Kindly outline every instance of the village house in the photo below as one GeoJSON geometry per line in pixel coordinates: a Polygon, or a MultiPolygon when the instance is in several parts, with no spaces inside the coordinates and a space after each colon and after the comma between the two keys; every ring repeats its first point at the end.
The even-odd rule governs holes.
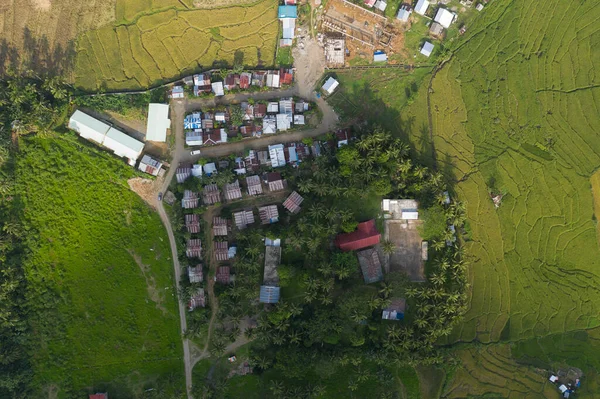
{"type": "Polygon", "coordinates": [[[263,118],[263,121],[262,130],[264,134],[272,134],[276,133],[277,129],[277,121],[276,117],[272,115],[268,115],[263,118]]]}
{"type": "Polygon", "coordinates": [[[246,211],[242,211],[234,213],[233,212],[233,216],[237,229],[241,230],[245,229],[248,225],[256,223],[255,222],[254,215],[252,211],[253,210],[244,210],[246,211]]]}
{"type": "Polygon", "coordinates": [[[416,13],[424,16],[425,15],[430,4],[431,3],[427,0],[418,0],[417,4],[415,5],[415,9],[414,9],[416,13]]]}
{"type": "Polygon", "coordinates": [[[203,275],[202,266],[203,265],[199,264],[195,267],[188,267],[188,276],[190,283],[199,283],[203,282],[203,275]]]}
{"type": "Polygon", "coordinates": [[[293,70],[291,69],[281,69],[280,72],[280,85],[291,85],[293,82],[293,70]]]}
{"type": "Polygon", "coordinates": [[[408,22],[411,14],[412,12],[410,5],[406,4],[402,4],[397,14],[397,19],[401,21],[402,22],[408,22]]]}
{"type": "Polygon", "coordinates": [[[366,284],[368,284],[380,281],[383,279],[383,274],[379,257],[377,251],[373,248],[357,251],[357,255],[364,279],[366,284]]]}
{"type": "Polygon", "coordinates": [[[283,207],[289,211],[294,214],[298,213],[301,209],[300,205],[303,201],[303,197],[302,197],[295,191],[293,191],[291,195],[283,202],[283,207]]]}
{"type": "MultiPolygon", "coordinates": [[[[230,267],[228,266],[221,266],[217,268],[217,271],[215,276],[215,280],[217,283],[224,284],[230,284],[231,282],[231,278],[230,267]]],[[[224,244],[227,245],[227,243],[224,244]]]]}
{"type": "Polygon", "coordinates": [[[269,187],[269,191],[272,192],[284,190],[286,186],[286,182],[282,179],[281,174],[277,172],[270,172],[266,174],[265,184],[266,183],[269,187]]]}
{"type": "Polygon", "coordinates": [[[254,137],[261,136],[262,134],[262,127],[257,126],[253,123],[249,123],[246,125],[244,125],[240,127],[240,134],[244,137],[254,137]]]}
{"type": "Polygon", "coordinates": [[[440,24],[436,22],[435,22],[431,24],[429,31],[430,35],[434,36],[435,37],[440,38],[443,36],[444,30],[443,26],[440,24]]]}
{"type": "Polygon", "coordinates": [[[247,171],[246,172],[245,161],[240,157],[236,157],[234,161],[234,172],[238,175],[245,175],[247,171]]]}
{"type": "Polygon", "coordinates": [[[413,199],[382,199],[382,210],[386,219],[390,218],[396,220],[418,220],[419,216],[418,211],[418,202],[413,199]]]}
{"type": "Polygon", "coordinates": [[[244,90],[249,88],[252,81],[252,74],[248,72],[243,72],[242,74],[241,72],[239,79],[239,83],[240,89],[244,90]]]}
{"type": "Polygon", "coordinates": [[[393,298],[389,306],[382,311],[382,319],[387,320],[404,320],[404,315],[406,308],[406,300],[403,298],[393,298]]]}
{"type": "Polygon", "coordinates": [[[157,176],[160,174],[162,166],[162,162],[156,160],[145,154],[142,158],[138,166],[139,170],[153,176],[157,176]]]}
{"type": "Polygon", "coordinates": [[[269,70],[267,73],[266,78],[266,86],[270,88],[279,88],[280,86],[280,72],[279,70],[273,71],[269,70]]]}
{"type": "Polygon", "coordinates": [[[203,145],[203,138],[202,129],[196,129],[193,131],[186,131],[185,135],[186,145],[191,146],[198,146],[203,145]]]}
{"type": "Polygon", "coordinates": [[[249,102],[242,102],[240,105],[243,115],[243,120],[246,121],[250,121],[254,119],[254,110],[255,106],[252,104],[247,103],[249,102]]]}
{"type": "Polygon", "coordinates": [[[218,186],[215,184],[210,184],[206,186],[205,186],[203,190],[203,201],[205,205],[213,205],[221,202],[220,193],[218,186]]]}
{"type": "Polygon", "coordinates": [[[184,129],[186,130],[190,130],[201,129],[202,127],[202,114],[198,112],[190,114],[189,114],[184,117],[184,129]]]}
{"type": "Polygon", "coordinates": [[[226,241],[214,241],[213,244],[213,248],[216,260],[219,262],[223,262],[228,260],[228,242],[226,241]]]}
{"type": "Polygon", "coordinates": [[[201,232],[200,231],[200,215],[194,214],[186,214],[185,217],[185,225],[188,232],[193,234],[201,232]]]}
{"type": "Polygon", "coordinates": [[[239,75],[234,74],[230,74],[225,77],[224,82],[224,88],[229,91],[237,89],[237,85],[236,81],[239,81],[239,75]]]}
{"type": "Polygon", "coordinates": [[[337,147],[340,148],[344,145],[348,145],[350,138],[350,134],[348,130],[347,129],[344,129],[336,131],[335,135],[337,142],[337,147]]]}
{"type": "Polygon", "coordinates": [[[338,248],[343,251],[351,251],[365,248],[376,245],[380,242],[381,235],[377,230],[374,219],[365,222],[359,223],[357,229],[353,232],[340,234],[335,238],[335,243],[338,248]]]}
{"type": "Polygon", "coordinates": [[[230,229],[229,228],[229,222],[227,219],[220,217],[213,217],[213,235],[216,236],[227,236],[230,229]]]}
{"type": "Polygon", "coordinates": [[[221,111],[214,113],[214,121],[219,122],[225,123],[229,118],[229,117],[228,113],[221,111]]]}
{"type": "Polygon", "coordinates": [[[305,117],[304,115],[296,114],[293,117],[293,121],[294,125],[305,125],[305,117]]]}
{"type": "Polygon", "coordinates": [[[205,307],[205,295],[204,290],[203,288],[199,288],[196,293],[197,294],[192,295],[188,304],[188,310],[191,311],[199,307],[205,307]]]}
{"type": "Polygon", "coordinates": [[[364,0],[364,3],[367,7],[372,8],[374,5],[376,1],[377,0],[364,0]]]}
{"type": "Polygon", "coordinates": [[[191,239],[187,241],[186,252],[186,256],[189,258],[197,258],[201,259],[201,253],[202,249],[201,244],[201,240],[199,239],[191,239]]]}
{"type": "Polygon", "coordinates": [[[279,221],[279,217],[277,205],[270,205],[266,206],[260,207],[258,208],[260,220],[262,224],[270,224],[275,223],[279,221]]]}
{"type": "Polygon", "coordinates": [[[335,79],[333,77],[329,77],[322,87],[322,89],[325,93],[329,95],[333,93],[337,88],[339,86],[339,82],[335,79]]]}
{"type": "Polygon", "coordinates": [[[210,162],[212,163],[207,163],[203,165],[203,169],[204,173],[205,174],[210,177],[213,174],[217,173],[217,168],[214,162],[210,162]]]}
{"type": "Polygon", "coordinates": [[[224,196],[226,200],[230,201],[242,198],[242,194],[238,179],[234,183],[225,184],[223,190],[224,196]]]}
{"type": "Polygon", "coordinates": [[[434,19],[434,21],[438,23],[444,27],[445,29],[449,28],[451,24],[454,20],[456,16],[456,14],[442,7],[441,6],[438,10],[434,19]]]}
{"type": "Polygon", "coordinates": [[[297,15],[297,7],[294,5],[283,5],[278,7],[278,17],[282,24],[282,39],[280,42],[280,46],[287,46],[291,45],[293,40],[295,37],[295,26],[297,15]]]}
{"type": "Polygon", "coordinates": [[[254,105],[254,118],[263,119],[267,112],[267,107],[265,104],[259,103],[254,105]]]}
{"type": "Polygon", "coordinates": [[[292,165],[293,166],[297,166],[300,161],[298,156],[296,144],[294,143],[290,143],[285,146],[284,150],[284,154],[286,162],[287,163],[292,165]]]}
{"type": "Polygon", "coordinates": [[[257,158],[259,162],[260,165],[267,166],[271,166],[271,162],[269,158],[269,154],[268,152],[263,150],[259,150],[258,152],[257,150],[257,158]]]}
{"type": "Polygon", "coordinates": [[[181,203],[182,208],[185,209],[194,209],[198,207],[199,203],[199,198],[198,193],[194,192],[190,190],[185,190],[184,193],[181,203]]]}
{"type": "Polygon", "coordinates": [[[254,196],[262,194],[263,192],[260,176],[254,175],[252,176],[247,176],[246,181],[248,189],[248,194],[252,196],[254,196]]]}
{"type": "Polygon", "coordinates": [[[204,146],[220,144],[221,143],[227,143],[228,137],[226,130],[222,128],[223,129],[216,129],[208,130],[202,133],[203,141],[204,146]]]}
{"type": "Polygon", "coordinates": [[[386,4],[385,0],[377,0],[374,5],[375,8],[383,12],[385,12],[386,7],[387,9],[387,2],[386,4]]]}
{"type": "Polygon", "coordinates": [[[269,153],[269,157],[271,162],[271,166],[274,168],[281,167],[285,166],[286,162],[285,160],[284,145],[282,144],[278,144],[274,145],[269,145],[268,147],[269,153]]]}
{"type": "Polygon", "coordinates": [[[183,77],[182,80],[185,86],[190,86],[194,85],[194,77],[192,76],[185,76],[187,77],[183,77]]]}
{"type": "Polygon", "coordinates": [[[265,71],[256,71],[252,73],[252,85],[255,86],[261,87],[265,86],[267,72],[265,71]]]}
{"type": "Polygon", "coordinates": [[[170,93],[169,97],[173,99],[181,99],[185,97],[184,88],[181,86],[173,86],[170,93]]]}
{"type": "Polygon", "coordinates": [[[305,112],[309,110],[309,103],[301,100],[295,103],[294,106],[295,113],[301,113],[305,112]]]}
{"type": "Polygon", "coordinates": [[[259,302],[263,303],[277,303],[279,300],[279,279],[277,269],[281,261],[281,248],[277,246],[265,246],[265,259],[263,279],[263,283],[260,288],[259,302]]]}
{"type": "Polygon", "coordinates": [[[214,127],[214,122],[212,118],[214,116],[210,115],[210,118],[207,118],[206,113],[201,121],[201,125],[202,129],[207,130],[213,129],[214,127]]]}
{"type": "Polygon", "coordinates": [[[277,130],[284,131],[286,131],[290,129],[292,124],[293,118],[294,117],[290,114],[277,114],[276,117],[277,130]]]}
{"type": "Polygon", "coordinates": [[[215,95],[216,96],[222,96],[224,95],[224,91],[223,82],[215,82],[211,84],[211,87],[212,91],[215,95]]]}
{"type": "Polygon", "coordinates": [[[431,43],[426,41],[423,45],[420,51],[420,53],[427,57],[428,57],[431,55],[434,48],[434,45],[431,43]]]}
{"type": "Polygon", "coordinates": [[[203,74],[199,74],[193,75],[193,82],[194,86],[204,87],[209,86],[208,91],[210,91],[211,81],[211,79],[210,74],[206,73],[201,73],[203,74]]]}
{"type": "Polygon", "coordinates": [[[387,62],[388,58],[386,53],[382,51],[375,51],[374,53],[373,62],[387,62]]]}

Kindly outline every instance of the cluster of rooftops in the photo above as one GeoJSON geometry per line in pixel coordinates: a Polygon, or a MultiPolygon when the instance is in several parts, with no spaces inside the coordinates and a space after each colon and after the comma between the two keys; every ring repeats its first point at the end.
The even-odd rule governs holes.
{"type": "MultiPolygon", "coordinates": [[[[236,73],[232,72],[223,78],[215,79],[210,71],[185,77],[181,80],[185,86],[193,86],[193,93],[197,96],[204,94],[212,93],[216,96],[224,96],[226,91],[241,90],[249,90],[251,86],[258,87],[279,88],[293,84],[294,69],[281,68],[276,70],[259,70],[236,73]]],[[[170,98],[184,98],[184,88],[180,85],[175,85],[171,90],[170,98]]]]}
{"type": "Polygon", "coordinates": [[[257,137],[263,134],[273,134],[279,131],[286,131],[292,128],[305,125],[305,113],[309,110],[310,104],[303,100],[295,100],[291,97],[272,101],[255,103],[243,102],[239,105],[232,105],[219,111],[203,112],[199,111],[187,115],[184,119],[184,127],[187,146],[193,146],[212,145],[227,142],[229,138],[240,135],[244,138],[249,137],[257,137]],[[240,107],[242,115],[242,125],[233,124],[231,113],[235,111],[232,107],[240,107]]]}

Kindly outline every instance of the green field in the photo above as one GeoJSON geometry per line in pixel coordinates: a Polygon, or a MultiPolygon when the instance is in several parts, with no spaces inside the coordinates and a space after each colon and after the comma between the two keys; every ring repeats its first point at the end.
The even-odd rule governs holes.
{"type": "Polygon", "coordinates": [[[184,386],[181,342],[179,336],[178,316],[168,239],[159,219],[128,187],[126,180],[135,173],[121,161],[92,145],[80,142],[70,134],[63,136],[51,134],[44,137],[28,137],[21,140],[16,168],[17,174],[16,182],[24,215],[25,243],[28,250],[23,266],[28,285],[27,298],[29,319],[35,344],[32,351],[33,385],[40,396],[66,398],[79,398],[98,390],[109,390],[111,398],[141,398],[143,390],[154,388],[161,398],[179,398],[184,386]]]}
{"type": "Polygon", "coordinates": [[[132,11],[122,11],[123,0],[117,3],[117,22],[85,33],[78,38],[76,63],[74,75],[75,86],[86,91],[138,89],[156,85],[194,71],[213,67],[231,66],[235,63],[247,66],[273,66],[278,28],[276,5],[275,0],[260,0],[254,3],[245,5],[236,4],[228,7],[209,9],[197,9],[185,7],[180,3],[165,0],[166,8],[156,8],[155,1],[139,2],[132,11]]]}

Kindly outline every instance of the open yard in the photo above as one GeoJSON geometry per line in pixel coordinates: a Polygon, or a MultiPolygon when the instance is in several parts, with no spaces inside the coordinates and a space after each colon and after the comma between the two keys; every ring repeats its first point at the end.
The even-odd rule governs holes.
{"type": "Polygon", "coordinates": [[[421,254],[421,238],[418,229],[419,221],[385,220],[385,239],[390,241],[395,245],[395,250],[389,257],[390,272],[405,272],[412,282],[425,282],[424,265],[421,254]]]}
{"type": "Polygon", "coordinates": [[[33,384],[39,391],[35,397],[82,398],[91,392],[109,390],[111,398],[140,398],[144,390],[153,388],[163,397],[178,398],[184,391],[182,352],[177,307],[168,240],[159,218],[127,187],[127,179],[135,173],[121,161],[88,143],[81,142],[70,134],[51,134],[45,137],[29,137],[21,140],[17,164],[17,185],[23,212],[28,252],[24,265],[28,288],[27,295],[29,320],[33,332],[32,353],[33,384]]]}
{"type": "Polygon", "coordinates": [[[137,89],[152,86],[204,68],[231,66],[236,63],[246,66],[270,66],[274,64],[276,42],[278,33],[277,4],[274,0],[261,0],[252,4],[210,9],[194,9],[172,4],[166,9],[152,9],[153,14],[120,11],[119,7],[124,0],[117,4],[117,14],[127,21],[117,24],[108,24],[80,35],[77,44],[77,56],[74,74],[74,86],[88,91],[137,89]],[[126,15],[136,15],[130,21],[126,15]]]}

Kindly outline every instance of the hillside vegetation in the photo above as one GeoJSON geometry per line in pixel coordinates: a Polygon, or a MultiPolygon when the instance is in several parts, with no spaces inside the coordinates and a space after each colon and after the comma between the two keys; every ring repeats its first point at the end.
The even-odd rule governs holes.
{"type": "Polygon", "coordinates": [[[431,109],[438,163],[456,181],[458,194],[466,203],[473,239],[466,247],[474,263],[470,271],[472,284],[471,304],[463,325],[454,332],[453,340],[496,341],[500,339],[520,339],[599,325],[600,295],[597,289],[600,279],[600,259],[597,241],[589,176],[600,164],[600,143],[597,139],[600,123],[597,117],[600,88],[595,66],[600,65],[599,38],[597,22],[600,11],[600,2],[557,0],[545,2],[507,1],[492,2],[453,57],[437,74],[432,84],[431,109]],[[500,207],[495,209],[489,194],[504,194],[500,207]]]}
{"type": "Polygon", "coordinates": [[[261,0],[253,4],[211,9],[190,9],[173,5],[166,9],[140,8],[130,12],[121,10],[123,2],[116,4],[120,22],[87,32],[78,38],[77,55],[74,77],[75,85],[84,90],[120,90],[145,88],[199,69],[237,64],[248,66],[270,66],[274,64],[276,41],[279,27],[277,17],[277,3],[273,0],[261,0]]]}

